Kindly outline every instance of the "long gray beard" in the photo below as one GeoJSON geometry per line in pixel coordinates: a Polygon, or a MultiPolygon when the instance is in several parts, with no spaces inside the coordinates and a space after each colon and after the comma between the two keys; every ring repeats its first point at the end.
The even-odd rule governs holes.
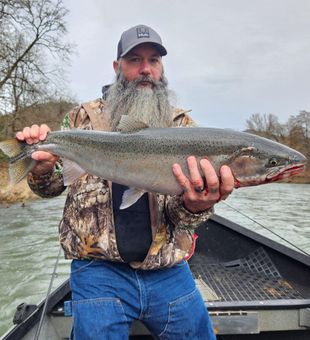
{"type": "Polygon", "coordinates": [[[110,115],[111,119],[111,130],[115,131],[122,115],[127,115],[152,127],[168,127],[172,125],[173,118],[172,115],[172,109],[169,100],[169,92],[167,88],[167,80],[163,75],[160,81],[155,81],[148,77],[142,76],[135,80],[130,82],[125,79],[121,71],[118,71],[116,82],[108,89],[107,106],[107,111],[110,115]],[[147,81],[151,83],[153,87],[138,87],[139,83],[144,81],[147,81]]]}

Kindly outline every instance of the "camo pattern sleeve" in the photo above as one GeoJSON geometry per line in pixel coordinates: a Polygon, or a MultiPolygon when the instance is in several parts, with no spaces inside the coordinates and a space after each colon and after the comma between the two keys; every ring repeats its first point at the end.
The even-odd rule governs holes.
{"type": "MultiPolygon", "coordinates": [[[[197,228],[200,224],[208,219],[213,213],[213,208],[203,211],[199,213],[193,213],[188,210],[184,207],[183,200],[181,196],[170,196],[166,196],[165,208],[167,216],[172,224],[177,228],[184,229],[193,229],[197,228]]],[[[188,114],[189,111],[185,111],[180,109],[175,110],[174,127],[193,127],[197,125],[193,120],[188,114]]]]}
{"type": "Polygon", "coordinates": [[[175,109],[173,115],[174,115],[173,126],[174,127],[194,127],[198,125],[194,122],[194,121],[188,114],[191,110],[175,109]]]}
{"type": "Polygon", "coordinates": [[[61,194],[66,188],[63,183],[62,170],[62,165],[60,160],[55,165],[53,171],[43,175],[36,175],[29,172],[27,180],[30,188],[34,193],[43,198],[50,198],[55,197],[61,194]]]}
{"type": "Polygon", "coordinates": [[[76,107],[68,114],[67,123],[68,126],[66,128],[72,129],[74,128],[78,128],[87,130],[91,130],[93,129],[91,123],[89,115],[83,107],[84,106],[80,106],[76,107]]]}
{"type": "Polygon", "coordinates": [[[198,227],[202,223],[209,219],[212,215],[215,209],[211,208],[203,211],[199,213],[193,213],[186,209],[183,204],[183,200],[181,196],[167,196],[165,205],[166,211],[167,216],[172,225],[180,229],[194,229],[198,227]]]}

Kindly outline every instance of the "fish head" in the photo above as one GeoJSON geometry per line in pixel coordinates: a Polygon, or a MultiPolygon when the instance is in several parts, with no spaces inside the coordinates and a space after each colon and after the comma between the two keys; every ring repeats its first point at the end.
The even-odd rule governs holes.
{"type": "Polygon", "coordinates": [[[304,155],[297,151],[279,143],[268,140],[268,142],[254,146],[242,148],[234,153],[229,162],[226,163],[231,169],[235,179],[235,188],[249,186],[264,184],[278,181],[293,176],[302,172],[305,170],[307,159],[304,155]]]}

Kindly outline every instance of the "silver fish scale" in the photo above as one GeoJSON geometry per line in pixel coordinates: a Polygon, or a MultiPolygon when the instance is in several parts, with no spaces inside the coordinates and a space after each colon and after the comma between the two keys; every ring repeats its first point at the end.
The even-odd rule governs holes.
{"type": "Polygon", "coordinates": [[[185,155],[193,154],[202,156],[223,153],[231,153],[240,148],[253,145],[253,138],[257,137],[251,135],[248,142],[245,134],[227,130],[203,128],[169,128],[165,129],[147,129],[134,133],[114,133],[94,131],[78,130],[52,132],[45,143],[53,143],[60,145],[85,146],[97,148],[99,145],[104,147],[106,152],[127,152],[131,151],[143,153],[169,154],[174,153],[185,155]]]}

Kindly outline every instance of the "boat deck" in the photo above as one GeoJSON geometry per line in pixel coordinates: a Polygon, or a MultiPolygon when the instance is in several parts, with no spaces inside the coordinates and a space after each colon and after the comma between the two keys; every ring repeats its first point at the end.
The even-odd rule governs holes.
{"type": "Polygon", "coordinates": [[[202,254],[193,257],[190,261],[191,270],[201,291],[206,301],[252,301],[288,299],[302,299],[303,297],[294,285],[286,279],[284,279],[262,246],[245,257],[232,261],[219,263],[210,259],[202,254]]]}

